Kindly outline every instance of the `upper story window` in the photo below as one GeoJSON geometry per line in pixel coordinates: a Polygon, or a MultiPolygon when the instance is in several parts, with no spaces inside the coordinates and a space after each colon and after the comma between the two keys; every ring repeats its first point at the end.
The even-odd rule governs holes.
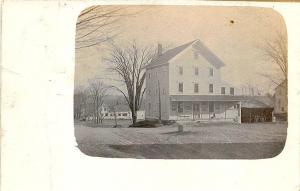
{"type": "Polygon", "coordinates": [[[183,67],[181,65],[179,68],[179,74],[182,75],[183,75],[183,67]]]}
{"type": "Polygon", "coordinates": [[[230,95],[234,95],[234,88],[230,88],[230,95]]]}
{"type": "Polygon", "coordinates": [[[214,74],[213,68],[209,68],[209,76],[213,76],[214,74]]]}
{"type": "Polygon", "coordinates": [[[183,83],[179,83],[178,86],[178,90],[179,92],[183,92],[183,83]]]}
{"type": "Polygon", "coordinates": [[[221,87],[221,94],[225,94],[225,87],[221,87]]]}
{"type": "Polygon", "coordinates": [[[199,85],[200,84],[196,83],[194,85],[194,93],[198,93],[199,91],[199,85]]]}
{"type": "Polygon", "coordinates": [[[209,84],[209,93],[213,93],[213,84],[209,84]]]}
{"type": "Polygon", "coordinates": [[[197,67],[196,66],[194,70],[196,70],[194,72],[197,77],[199,74],[199,68],[197,67]]]}

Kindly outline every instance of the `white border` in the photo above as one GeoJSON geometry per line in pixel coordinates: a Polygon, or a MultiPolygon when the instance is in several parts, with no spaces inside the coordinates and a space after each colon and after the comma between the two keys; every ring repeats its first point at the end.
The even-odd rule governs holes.
{"type": "Polygon", "coordinates": [[[120,3],[129,5],[142,4],[188,5],[237,6],[256,6],[274,8],[285,18],[288,31],[289,46],[289,123],[287,143],[283,152],[275,158],[260,160],[148,160],[126,159],[109,159],[85,156],[76,147],[72,117],[74,77],[74,47],[75,25],[77,17],[80,11],[93,4],[119,4],[121,1],[64,1],[46,2],[36,1],[24,2],[18,1],[4,2],[2,24],[2,50],[1,125],[2,129],[1,152],[1,190],[6,191],[28,190],[32,191],[49,190],[89,190],[173,190],[273,190],[298,190],[299,170],[299,125],[300,107],[299,100],[300,91],[299,87],[300,69],[299,65],[300,57],[299,45],[300,39],[300,5],[295,3],[219,2],[195,1],[143,1],[124,1],[120,3]]]}

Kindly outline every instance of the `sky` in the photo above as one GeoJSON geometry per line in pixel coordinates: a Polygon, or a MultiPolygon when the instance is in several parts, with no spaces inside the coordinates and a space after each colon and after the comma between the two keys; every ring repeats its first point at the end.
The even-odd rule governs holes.
{"type": "MultiPolygon", "coordinates": [[[[278,68],[263,56],[262,48],[265,42],[271,42],[275,40],[277,32],[287,35],[284,21],[280,14],[273,10],[265,8],[241,7],[188,6],[130,6],[125,9],[127,13],[138,13],[120,19],[116,24],[119,28],[120,34],[113,39],[114,43],[121,47],[125,47],[134,40],[141,45],[151,46],[156,47],[158,42],[167,47],[172,48],[194,40],[199,39],[215,54],[226,64],[221,71],[223,79],[237,87],[250,84],[259,88],[264,92],[272,91],[272,83],[260,74],[265,73],[277,75],[278,68]]],[[[108,56],[110,50],[108,44],[104,43],[96,46],[76,50],[75,87],[85,86],[92,79],[97,78],[101,79],[108,84],[118,85],[118,82],[110,80],[119,78],[107,70],[108,65],[103,60],[108,56]]]]}

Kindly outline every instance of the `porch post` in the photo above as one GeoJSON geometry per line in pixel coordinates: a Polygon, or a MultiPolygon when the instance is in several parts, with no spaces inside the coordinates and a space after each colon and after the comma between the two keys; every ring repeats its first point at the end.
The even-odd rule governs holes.
{"type": "Polygon", "coordinates": [[[239,118],[238,123],[241,123],[241,101],[239,101],[239,118]]]}

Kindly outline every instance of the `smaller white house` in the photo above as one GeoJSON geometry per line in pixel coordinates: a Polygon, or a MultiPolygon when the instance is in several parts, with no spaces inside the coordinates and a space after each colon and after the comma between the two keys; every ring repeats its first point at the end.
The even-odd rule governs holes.
{"type": "MultiPolygon", "coordinates": [[[[132,119],[131,114],[131,112],[127,105],[118,105],[113,107],[115,108],[111,108],[105,105],[104,105],[102,110],[103,116],[104,114],[104,119],[124,119],[128,120],[132,119]]],[[[137,119],[140,120],[144,120],[145,118],[145,111],[143,110],[139,110],[141,111],[137,111],[137,119]]]]}

